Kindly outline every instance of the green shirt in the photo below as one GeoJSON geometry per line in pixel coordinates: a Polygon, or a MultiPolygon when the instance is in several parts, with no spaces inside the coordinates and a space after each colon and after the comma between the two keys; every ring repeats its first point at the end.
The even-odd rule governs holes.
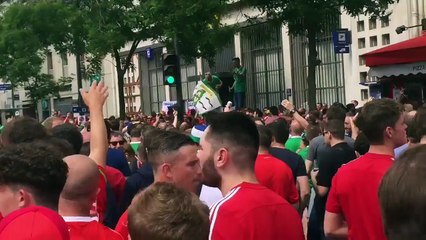
{"type": "Polygon", "coordinates": [[[305,162],[309,151],[309,146],[308,146],[304,148],[297,153],[302,157],[302,158],[305,162]]]}
{"type": "Polygon", "coordinates": [[[240,68],[234,68],[233,72],[233,76],[235,81],[234,92],[237,93],[245,92],[246,90],[246,68],[242,67],[238,67],[240,68]]]}
{"type": "Polygon", "coordinates": [[[212,80],[210,81],[206,80],[208,79],[203,79],[202,82],[207,85],[214,90],[217,91],[216,85],[217,86],[221,84],[221,82],[220,78],[214,75],[212,75],[212,80]]]}
{"type": "Polygon", "coordinates": [[[285,148],[295,153],[299,149],[302,142],[302,137],[300,136],[293,136],[289,138],[285,144],[285,148]]]}
{"type": "Polygon", "coordinates": [[[138,149],[140,144],[140,142],[131,142],[130,144],[135,153],[138,153],[138,149]]]}

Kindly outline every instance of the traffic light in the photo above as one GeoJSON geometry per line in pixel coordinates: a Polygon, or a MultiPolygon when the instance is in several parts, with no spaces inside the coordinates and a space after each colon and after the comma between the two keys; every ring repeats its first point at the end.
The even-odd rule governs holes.
{"type": "Polygon", "coordinates": [[[163,54],[163,60],[162,58],[163,68],[163,77],[164,85],[176,85],[180,81],[179,66],[178,56],[174,54],[163,54]]]}

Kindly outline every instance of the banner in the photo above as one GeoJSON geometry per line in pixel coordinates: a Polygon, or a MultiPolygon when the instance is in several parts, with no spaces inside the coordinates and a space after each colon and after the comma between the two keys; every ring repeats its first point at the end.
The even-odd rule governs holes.
{"type": "Polygon", "coordinates": [[[199,82],[195,88],[193,94],[193,102],[195,106],[195,108],[199,114],[203,114],[210,111],[220,107],[222,106],[218,93],[207,85],[205,84],[201,81],[199,81],[199,82]]]}
{"type": "Polygon", "coordinates": [[[171,107],[176,105],[177,103],[177,101],[163,101],[162,104],[162,111],[166,113],[168,112],[168,107],[171,107]]]}

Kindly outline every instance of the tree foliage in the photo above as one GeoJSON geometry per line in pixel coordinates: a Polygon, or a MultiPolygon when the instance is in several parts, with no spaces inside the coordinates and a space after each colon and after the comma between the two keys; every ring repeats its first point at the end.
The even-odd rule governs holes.
{"type": "Polygon", "coordinates": [[[67,52],[78,55],[90,55],[92,60],[89,69],[93,72],[100,71],[101,59],[109,54],[113,56],[118,78],[120,116],[125,117],[123,83],[125,71],[131,66],[131,59],[141,41],[152,40],[165,44],[170,50],[174,49],[174,40],[177,39],[179,54],[187,60],[197,57],[204,57],[212,62],[217,49],[225,45],[232,36],[233,28],[220,25],[220,18],[226,11],[227,3],[223,0],[212,1],[198,0],[146,0],[142,1],[112,0],[67,0],[63,1],[49,0],[36,1],[22,0],[12,2],[6,11],[1,25],[2,29],[1,45],[9,51],[1,52],[2,57],[7,56],[0,65],[6,67],[0,77],[14,81],[24,81],[30,77],[35,77],[43,60],[43,53],[48,47],[52,47],[59,52],[67,52]],[[121,53],[123,48],[127,48],[126,53],[121,53]]]}
{"type": "Polygon", "coordinates": [[[311,109],[315,109],[316,96],[315,70],[318,63],[316,47],[316,39],[319,33],[322,33],[329,28],[330,19],[338,17],[344,12],[354,17],[361,14],[377,16],[382,16],[389,13],[387,11],[389,5],[399,1],[397,0],[241,0],[245,4],[257,8],[262,12],[258,17],[265,16],[270,21],[286,25],[290,34],[307,36],[309,48],[308,65],[308,102],[311,109]]]}

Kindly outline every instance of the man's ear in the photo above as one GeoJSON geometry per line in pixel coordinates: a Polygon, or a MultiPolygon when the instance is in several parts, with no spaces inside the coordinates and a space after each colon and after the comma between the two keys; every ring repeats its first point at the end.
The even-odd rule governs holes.
{"type": "Polygon", "coordinates": [[[217,168],[222,168],[228,164],[230,156],[230,153],[228,149],[224,148],[220,148],[216,157],[215,155],[215,164],[217,168]]]}
{"type": "Polygon", "coordinates": [[[165,163],[160,166],[160,170],[163,177],[168,179],[172,179],[173,177],[171,165],[167,163],[165,163]]]}
{"type": "Polygon", "coordinates": [[[16,192],[15,197],[16,200],[20,209],[23,208],[28,207],[32,205],[36,205],[35,201],[31,193],[25,189],[21,188],[16,192]]]}

